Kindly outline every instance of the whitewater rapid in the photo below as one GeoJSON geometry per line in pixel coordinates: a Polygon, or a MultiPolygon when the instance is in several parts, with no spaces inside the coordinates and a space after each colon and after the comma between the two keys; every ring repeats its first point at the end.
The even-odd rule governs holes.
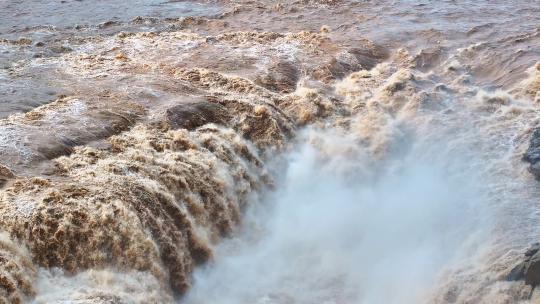
{"type": "Polygon", "coordinates": [[[488,217],[482,196],[470,181],[475,179],[474,173],[449,174],[445,164],[418,161],[413,155],[386,169],[356,147],[355,143],[345,136],[319,130],[308,130],[305,135],[307,143],[302,145],[288,157],[288,171],[278,191],[271,194],[265,205],[253,207],[239,238],[220,245],[214,262],[196,272],[194,289],[187,296],[188,303],[418,303],[428,298],[441,271],[468,258],[475,245],[480,244],[488,226],[485,222],[488,217]],[[352,150],[357,157],[353,160],[348,157],[352,150]],[[315,149],[312,141],[318,142],[315,149]]]}
{"type": "Polygon", "coordinates": [[[505,303],[527,302],[531,287],[505,281],[505,277],[522,251],[538,234],[538,228],[530,226],[527,235],[513,235],[525,228],[518,223],[531,215],[529,210],[516,209],[516,201],[533,204],[538,194],[533,180],[520,157],[529,143],[520,135],[534,128],[538,110],[530,100],[515,98],[503,91],[489,92],[457,82],[442,83],[431,75],[406,69],[394,71],[392,65],[382,64],[369,72],[354,73],[336,86],[338,94],[343,94],[351,107],[361,106],[347,121],[304,130],[298,137],[296,147],[285,156],[286,172],[278,186],[262,203],[252,205],[239,236],[218,246],[215,260],[195,272],[194,287],[186,297],[186,303],[505,303]],[[379,87],[366,89],[362,84],[387,73],[388,69],[396,72],[383,80],[379,87]]]}
{"type": "Polygon", "coordinates": [[[540,7],[537,1],[368,1],[336,0],[268,1],[114,1],[99,3],[69,0],[61,2],[37,1],[0,3],[0,75],[0,303],[272,303],[365,303],[536,303],[540,293],[521,281],[507,281],[508,272],[522,260],[527,247],[540,239],[538,199],[540,188],[522,157],[539,122],[540,78],[540,7]]]}

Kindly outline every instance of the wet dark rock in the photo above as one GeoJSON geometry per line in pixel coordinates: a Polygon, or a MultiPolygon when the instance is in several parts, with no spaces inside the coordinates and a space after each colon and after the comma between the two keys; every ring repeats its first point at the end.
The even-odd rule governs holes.
{"type": "Polygon", "coordinates": [[[293,92],[296,88],[297,83],[300,78],[300,72],[297,67],[293,63],[285,61],[277,61],[272,63],[268,69],[268,73],[264,75],[257,77],[255,83],[272,91],[277,92],[284,93],[288,93],[293,92]]]}
{"type": "Polygon", "coordinates": [[[525,263],[522,262],[513,268],[509,273],[506,278],[509,281],[516,281],[523,280],[525,276],[525,263]]]}
{"type": "Polygon", "coordinates": [[[512,281],[524,280],[527,285],[535,286],[540,284],[540,243],[535,243],[525,252],[523,261],[512,269],[507,276],[507,280],[512,281]]]}
{"type": "Polygon", "coordinates": [[[530,140],[529,146],[522,159],[530,164],[529,171],[534,175],[536,179],[540,181],[540,128],[536,128],[530,140]]]}
{"type": "Polygon", "coordinates": [[[535,243],[528,249],[527,250],[524,255],[527,257],[531,257],[537,253],[539,250],[540,252],[540,243],[535,243]]]}
{"type": "Polygon", "coordinates": [[[540,283],[540,255],[538,254],[534,254],[531,258],[527,266],[528,266],[525,270],[525,283],[529,285],[535,286],[540,283]]]}
{"type": "Polygon", "coordinates": [[[205,101],[200,102],[194,102],[182,104],[169,108],[166,112],[166,118],[168,123],[171,128],[176,129],[184,128],[190,130],[191,130],[209,123],[225,124],[231,119],[225,107],[219,104],[205,101]]]}

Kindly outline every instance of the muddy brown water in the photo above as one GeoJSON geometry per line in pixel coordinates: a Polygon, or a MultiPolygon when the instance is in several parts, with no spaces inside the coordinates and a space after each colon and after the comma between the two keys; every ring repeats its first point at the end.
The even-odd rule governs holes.
{"type": "Polygon", "coordinates": [[[65,303],[183,302],[192,303],[416,303],[534,303],[539,296],[521,282],[506,282],[503,278],[529,244],[540,239],[537,200],[540,190],[521,159],[533,129],[538,125],[540,93],[540,1],[346,1],[332,0],[270,1],[31,1],[0,1],[0,209],[1,245],[2,299],[8,302],[65,303]],[[378,259],[410,265],[387,281],[378,259]],[[395,218],[391,208],[402,201],[392,195],[417,198],[407,202],[416,210],[395,208],[403,217],[395,218]],[[321,190],[308,199],[288,188],[307,185],[321,190]],[[355,202],[354,196],[369,201],[371,190],[385,208],[355,202]],[[322,212],[343,219],[316,226],[322,212]],[[328,191],[335,191],[339,209],[328,209],[328,191]],[[296,231],[280,219],[297,218],[300,229],[296,231]],[[427,173],[418,169],[418,161],[439,170],[427,173]],[[395,235],[376,223],[395,223],[395,235]],[[384,293],[385,287],[396,289],[396,298],[384,293]],[[308,211],[303,201],[313,201],[315,210],[308,211]],[[404,272],[421,269],[411,280],[404,272]],[[299,208],[283,208],[296,200],[299,208]],[[278,206],[262,212],[259,206],[278,206]],[[430,202],[442,202],[436,209],[430,202]]]}

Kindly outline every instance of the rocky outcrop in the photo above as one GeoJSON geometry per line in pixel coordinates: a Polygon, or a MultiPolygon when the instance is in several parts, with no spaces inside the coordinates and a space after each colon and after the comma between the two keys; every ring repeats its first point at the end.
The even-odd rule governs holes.
{"type": "Polygon", "coordinates": [[[506,280],[515,281],[524,280],[526,284],[535,287],[540,283],[540,243],[535,243],[525,252],[524,256],[524,260],[512,269],[508,275],[506,280]]]}
{"type": "Polygon", "coordinates": [[[534,175],[537,180],[540,180],[540,128],[536,128],[530,140],[529,147],[523,157],[523,160],[530,164],[529,171],[534,175]]]}

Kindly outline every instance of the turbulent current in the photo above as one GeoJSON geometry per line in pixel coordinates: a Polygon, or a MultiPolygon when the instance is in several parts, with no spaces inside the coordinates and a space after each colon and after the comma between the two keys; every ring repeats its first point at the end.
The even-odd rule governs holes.
{"type": "Polygon", "coordinates": [[[540,303],[540,293],[529,280],[512,279],[510,274],[533,243],[540,242],[540,185],[524,158],[540,120],[540,1],[354,1],[350,0],[248,1],[87,1],[12,1],[0,1],[0,303],[67,303],[308,304],[517,303],[540,303]]]}

